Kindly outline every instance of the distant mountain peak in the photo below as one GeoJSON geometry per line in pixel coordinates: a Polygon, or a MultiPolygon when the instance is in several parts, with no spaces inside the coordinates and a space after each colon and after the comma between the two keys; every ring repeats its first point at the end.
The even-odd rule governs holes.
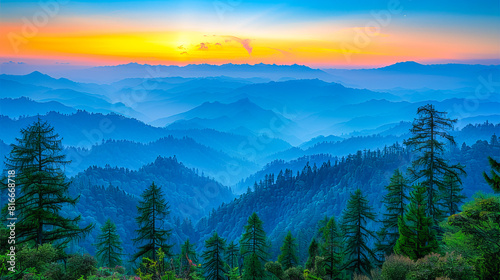
{"type": "Polygon", "coordinates": [[[414,61],[407,61],[403,62],[400,62],[384,67],[378,69],[389,70],[406,70],[419,69],[425,66],[425,65],[418,63],[414,61]]]}
{"type": "Polygon", "coordinates": [[[31,72],[32,73],[25,75],[28,77],[34,78],[36,77],[51,78],[49,75],[41,73],[42,72],[36,71],[35,71],[31,72]]]}

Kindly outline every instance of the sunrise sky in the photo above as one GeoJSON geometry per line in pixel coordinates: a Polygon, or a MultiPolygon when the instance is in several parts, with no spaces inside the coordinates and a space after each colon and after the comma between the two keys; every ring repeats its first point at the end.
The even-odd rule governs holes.
{"type": "Polygon", "coordinates": [[[500,0],[460,1],[410,1],[406,0],[366,1],[357,0],[347,1],[330,0],[326,1],[260,1],[250,0],[182,1],[84,1],[78,0],[6,1],[2,0],[0,6],[0,62],[10,61],[37,64],[112,65],[132,62],[156,64],[179,65],[203,63],[219,64],[228,63],[251,63],[302,64],[315,67],[366,67],[387,65],[401,61],[413,60],[423,63],[442,63],[453,62],[497,64],[500,59],[500,0]]]}

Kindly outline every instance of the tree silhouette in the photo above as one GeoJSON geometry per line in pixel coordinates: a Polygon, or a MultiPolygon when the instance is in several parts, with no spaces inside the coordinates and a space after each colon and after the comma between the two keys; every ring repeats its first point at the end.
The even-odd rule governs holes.
{"type": "Polygon", "coordinates": [[[402,173],[397,168],[390,180],[390,184],[385,187],[388,192],[383,198],[383,202],[387,212],[383,214],[382,227],[377,233],[379,240],[376,244],[376,250],[386,255],[393,253],[393,249],[399,236],[398,225],[398,221],[399,217],[404,215],[408,201],[408,194],[410,187],[407,182],[402,173]]]}
{"type": "Polygon", "coordinates": [[[456,120],[446,118],[446,112],[441,112],[436,110],[433,105],[429,104],[418,108],[418,118],[414,120],[411,132],[413,136],[404,142],[406,145],[413,148],[419,153],[409,169],[413,181],[418,181],[427,188],[427,208],[428,214],[433,220],[436,226],[442,218],[442,212],[438,206],[440,196],[437,189],[444,187],[444,175],[448,173],[456,177],[466,173],[461,165],[449,165],[442,155],[445,150],[445,143],[439,141],[439,139],[447,140],[452,145],[456,145],[454,138],[447,131],[452,129],[456,120]]]}

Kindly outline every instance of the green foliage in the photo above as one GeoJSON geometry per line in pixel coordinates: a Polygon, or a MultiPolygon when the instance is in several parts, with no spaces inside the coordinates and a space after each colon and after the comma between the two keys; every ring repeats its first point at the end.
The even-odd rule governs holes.
{"type": "Polygon", "coordinates": [[[267,271],[273,275],[278,279],[284,279],[284,271],[281,263],[278,262],[274,262],[270,261],[272,262],[267,262],[265,265],[265,270],[267,271]]]}
{"type": "MultiPolygon", "coordinates": [[[[16,170],[15,182],[19,193],[16,198],[16,213],[18,220],[16,227],[16,238],[17,244],[29,242],[33,242],[38,246],[47,243],[53,243],[63,248],[69,241],[81,238],[88,234],[93,229],[93,224],[81,229],[78,225],[81,217],[70,218],[64,217],[59,213],[64,205],[75,206],[79,198],[72,198],[68,196],[68,190],[69,184],[62,169],[69,162],[65,160],[66,155],[62,154],[61,138],[47,122],[43,122],[39,120],[21,131],[21,138],[17,138],[17,144],[11,144],[12,149],[5,162],[7,169],[16,170]]],[[[7,214],[7,204],[2,212],[7,214]]],[[[4,189],[8,187],[7,183],[3,185],[4,189]]]]}
{"type": "Polygon", "coordinates": [[[233,267],[235,268],[230,269],[228,273],[226,275],[228,278],[228,280],[240,280],[241,278],[238,267],[233,267]]]}
{"type": "Polygon", "coordinates": [[[268,256],[268,247],[266,234],[263,228],[263,224],[255,212],[249,217],[247,225],[244,228],[244,232],[240,241],[240,248],[241,254],[244,259],[243,272],[243,279],[253,279],[251,280],[261,279],[265,276],[264,265],[262,264],[266,263],[268,256]]]}
{"type": "Polygon", "coordinates": [[[204,264],[206,280],[225,280],[227,272],[226,268],[226,264],[223,259],[225,252],[225,240],[218,235],[216,231],[209,239],[205,241],[205,245],[206,249],[203,253],[204,264]]]}
{"type": "Polygon", "coordinates": [[[442,218],[442,213],[438,206],[440,197],[438,189],[444,187],[444,179],[442,174],[449,174],[457,178],[465,172],[462,166],[458,165],[449,165],[443,156],[445,149],[445,142],[440,142],[439,139],[443,139],[452,145],[456,145],[454,138],[447,132],[452,129],[456,120],[446,118],[446,112],[441,112],[436,110],[433,105],[429,104],[418,108],[418,118],[414,120],[411,131],[413,136],[404,142],[408,146],[413,148],[420,154],[412,163],[412,167],[408,170],[413,180],[419,180],[427,189],[427,215],[432,218],[436,226],[442,218]]]}
{"type": "Polygon", "coordinates": [[[260,280],[267,279],[266,277],[267,275],[261,260],[257,254],[253,253],[250,254],[252,255],[247,255],[244,259],[242,280],[260,280]]]}
{"type": "Polygon", "coordinates": [[[121,279],[126,278],[124,274],[126,272],[125,271],[124,267],[120,266],[116,266],[112,268],[106,267],[99,267],[94,275],[88,278],[90,279],[121,279]]]}
{"type": "Polygon", "coordinates": [[[439,186],[440,190],[441,199],[439,203],[446,215],[447,216],[451,216],[459,211],[459,206],[464,203],[464,199],[467,197],[462,194],[463,190],[462,186],[462,182],[459,177],[455,176],[453,173],[447,172],[444,176],[443,184],[439,186]]]}
{"type": "Polygon", "coordinates": [[[342,244],[341,236],[334,217],[331,217],[326,225],[322,230],[324,243],[322,245],[325,269],[326,274],[330,279],[334,279],[338,276],[339,272],[339,266],[341,262],[341,258],[342,244]]]}
{"type": "Polygon", "coordinates": [[[181,246],[181,254],[179,255],[180,265],[180,274],[182,275],[184,274],[188,276],[191,272],[191,269],[193,265],[197,265],[198,261],[197,253],[196,252],[195,248],[195,244],[191,243],[189,239],[187,239],[181,246]]]}
{"type": "Polygon", "coordinates": [[[134,260],[143,256],[149,256],[154,261],[158,260],[156,253],[160,247],[165,254],[170,255],[171,245],[166,244],[167,239],[171,236],[171,230],[164,229],[164,221],[170,212],[168,204],[161,189],[153,183],[145,190],[141,196],[142,199],[137,207],[138,213],[138,217],[136,217],[136,221],[139,227],[137,231],[138,236],[133,240],[135,244],[144,244],[139,247],[139,251],[133,256],[134,260]]]}
{"type": "Polygon", "coordinates": [[[33,268],[37,271],[40,272],[44,271],[46,267],[60,258],[63,252],[59,251],[50,244],[46,243],[46,244],[39,246],[38,248],[30,247],[27,244],[20,248],[16,255],[17,259],[17,264],[21,267],[20,271],[29,268],[33,268]]]}
{"type": "Polygon", "coordinates": [[[489,176],[486,172],[483,172],[483,175],[486,181],[495,192],[496,193],[500,193],[500,162],[495,160],[491,157],[487,157],[490,165],[492,169],[489,176]]]}
{"type": "Polygon", "coordinates": [[[295,267],[298,263],[298,259],[297,255],[296,250],[297,245],[290,231],[289,231],[284,240],[283,244],[281,248],[281,253],[278,257],[278,261],[284,268],[286,270],[290,268],[295,267]]]}
{"type": "Polygon", "coordinates": [[[412,192],[408,211],[404,216],[399,218],[399,230],[400,236],[396,243],[394,250],[397,254],[402,254],[407,256],[414,260],[421,258],[430,253],[436,250],[438,246],[435,232],[432,228],[433,222],[431,217],[427,216],[427,199],[426,194],[428,193],[425,187],[418,184],[412,192]]]}
{"type": "MultiPolygon", "coordinates": [[[[59,259],[63,258],[64,254],[61,250],[54,248],[51,244],[47,243],[36,248],[28,246],[25,242],[25,244],[18,246],[18,250],[16,254],[16,272],[7,274],[7,266],[3,267],[1,272],[0,270],[0,279],[17,279],[21,278],[32,279],[66,279],[66,273],[62,263],[56,263],[59,259]],[[6,275],[10,275],[7,278],[6,275]]],[[[4,255],[0,255],[0,260],[2,264],[5,264],[8,256],[4,255]]]]}
{"type": "Polygon", "coordinates": [[[121,265],[122,261],[121,258],[123,247],[122,249],[120,237],[117,232],[116,226],[109,218],[101,228],[101,233],[98,237],[96,247],[97,249],[96,256],[99,261],[101,265],[108,267],[113,267],[121,265]]]}
{"type": "Polygon", "coordinates": [[[147,257],[143,257],[139,267],[136,272],[138,276],[139,276],[141,280],[149,280],[149,279],[153,280],[168,279],[170,278],[175,279],[173,274],[168,272],[167,267],[165,263],[165,258],[166,254],[163,252],[161,247],[154,253],[158,258],[157,260],[153,260],[147,257]]]}
{"type": "Polygon", "coordinates": [[[448,227],[443,240],[445,245],[445,249],[454,249],[464,254],[474,266],[478,277],[485,279],[494,279],[500,275],[500,243],[497,241],[500,240],[500,198],[497,196],[487,196],[481,195],[463,206],[463,211],[448,218],[448,227]]]}
{"type": "Polygon", "coordinates": [[[351,196],[344,211],[342,220],[343,222],[342,227],[344,235],[345,253],[347,259],[342,269],[346,269],[352,273],[361,273],[368,274],[376,258],[374,253],[367,243],[370,238],[376,238],[374,232],[368,229],[367,226],[368,221],[374,221],[375,215],[372,209],[368,204],[368,200],[362,194],[361,190],[357,189],[351,196]]]}
{"type": "Polygon", "coordinates": [[[230,269],[232,270],[236,267],[239,267],[239,260],[238,262],[239,256],[239,248],[237,243],[234,243],[234,241],[231,241],[228,245],[226,249],[226,253],[225,255],[226,259],[225,260],[230,269]]]}
{"type": "Polygon", "coordinates": [[[305,280],[303,270],[299,267],[293,267],[286,269],[284,273],[284,279],[295,280],[305,280]]]}
{"type": "Polygon", "coordinates": [[[316,239],[313,238],[309,246],[308,251],[308,258],[306,263],[306,267],[309,271],[310,270],[314,269],[315,265],[315,260],[319,253],[319,245],[316,240],[316,239]]]}
{"type": "MultiPolygon", "coordinates": [[[[404,279],[419,280],[436,279],[441,277],[444,278],[460,280],[465,280],[474,279],[474,268],[459,254],[452,252],[442,256],[436,253],[432,253],[418,260],[414,261],[405,256],[399,255],[392,255],[387,257],[382,267],[381,277],[385,280],[406,280],[404,279]]],[[[481,278],[484,279],[494,279],[492,278],[481,278]]]]}
{"type": "MultiPolygon", "coordinates": [[[[412,270],[408,275],[407,278],[413,280],[420,280],[435,279],[438,277],[447,277],[456,280],[469,280],[474,278],[474,271],[472,266],[460,255],[453,253],[448,253],[444,256],[435,253],[431,253],[423,258],[417,260],[412,270]]],[[[495,278],[487,278],[491,280],[495,278]]]]}
{"type": "Polygon", "coordinates": [[[307,280],[323,280],[320,278],[315,276],[307,269],[305,269],[303,273],[304,279],[307,280]]]}
{"type": "Polygon", "coordinates": [[[390,180],[390,184],[385,187],[388,193],[383,197],[383,202],[387,212],[383,214],[382,227],[377,233],[379,240],[376,244],[376,249],[383,254],[387,255],[391,254],[398,238],[399,238],[398,223],[399,217],[404,215],[409,198],[408,199],[409,186],[402,173],[397,168],[390,180]]]}
{"type": "Polygon", "coordinates": [[[85,279],[89,276],[93,274],[97,271],[96,264],[97,266],[97,260],[91,256],[87,254],[83,255],[76,254],[70,256],[67,262],[67,268],[66,279],[71,280],[75,280],[81,277],[85,279]]]}
{"type": "Polygon", "coordinates": [[[414,261],[407,257],[402,255],[397,255],[393,254],[386,257],[382,267],[381,277],[385,280],[406,280],[407,274],[412,271],[415,265],[414,261]]]}

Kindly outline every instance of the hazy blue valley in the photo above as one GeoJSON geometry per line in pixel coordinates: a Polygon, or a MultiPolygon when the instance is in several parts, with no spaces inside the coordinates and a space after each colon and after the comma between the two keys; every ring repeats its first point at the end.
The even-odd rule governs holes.
{"type": "MultiPolygon", "coordinates": [[[[266,235],[267,256],[262,265],[267,277],[254,279],[342,279],[380,269],[388,253],[379,248],[386,233],[380,233],[387,210],[388,188],[397,169],[403,174],[409,186],[415,186],[423,177],[411,180],[415,161],[422,154],[410,144],[421,108],[434,108],[446,118],[457,120],[446,132],[439,154],[448,166],[435,176],[442,176],[453,166],[463,171],[459,177],[462,199],[458,199],[456,209],[440,218],[438,234],[440,245],[431,251],[447,254],[453,251],[475,260],[464,264],[479,279],[494,279],[483,275],[499,275],[497,270],[485,266],[480,260],[486,257],[474,251],[467,256],[458,244],[456,224],[444,225],[446,220],[461,215],[464,203],[468,205],[480,197],[498,202],[498,196],[482,174],[490,174],[492,167],[488,157],[500,162],[500,66],[453,64],[425,65],[412,62],[402,62],[382,68],[353,70],[333,69],[315,69],[304,66],[209,64],[174,66],[131,64],[59,71],[35,71],[28,66],[6,67],[0,77],[0,168],[8,171],[7,161],[14,156],[13,148],[23,137],[21,132],[35,123],[48,123],[61,140],[61,153],[71,162],[62,167],[70,197],[80,197],[74,206],[65,205],[58,210],[65,217],[82,216],[76,223],[82,228],[93,225],[83,238],[71,240],[65,248],[65,253],[96,256],[101,230],[110,218],[122,243],[123,275],[134,275],[141,262],[133,257],[137,253],[138,207],[153,183],[162,191],[171,212],[160,220],[162,229],[171,233],[165,244],[170,245],[164,265],[174,267],[174,276],[184,279],[203,279],[203,265],[192,271],[187,261],[203,264],[203,253],[215,232],[229,244],[243,242],[249,217],[256,213],[266,235]],[[375,217],[363,221],[363,230],[374,233],[363,237],[366,247],[375,252],[366,266],[349,266],[350,250],[335,244],[339,260],[324,272],[314,260],[328,262],[328,237],[334,233],[331,217],[338,223],[339,241],[349,236],[349,206],[356,195],[359,189],[375,217]],[[296,259],[293,266],[276,267],[274,261],[281,260],[288,233],[293,236],[296,259]],[[317,254],[311,251],[312,239],[322,244],[317,254]],[[300,273],[294,272],[291,267],[300,267],[300,273]]],[[[247,260],[238,256],[234,264],[228,266],[226,279],[239,279],[247,260]]],[[[498,233],[498,212],[493,212],[490,231],[498,233]]],[[[489,256],[500,264],[498,243],[489,256]]],[[[5,188],[0,205],[8,204],[5,188]]],[[[469,275],[450,279],[477,279],[469,275]]],[[[404,194],[409,203],[410,188],[404,194]]]]}

